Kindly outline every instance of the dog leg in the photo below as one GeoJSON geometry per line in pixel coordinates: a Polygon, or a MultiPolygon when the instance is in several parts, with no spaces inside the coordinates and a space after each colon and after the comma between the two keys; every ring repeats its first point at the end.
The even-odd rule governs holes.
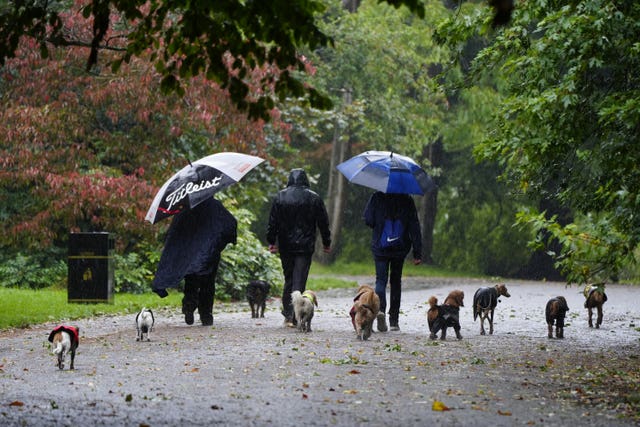
{"type": "Polygon", "coordinates": [[[593,324],[592,320],[593,312],[591,307],[588,307],[588,326],[591,328],[593,328],[593,324]]]}
{"type": "Polygon", "coordinates": [[[558,325],[556,328],[556,338],[561,339],[563,339],[564,338],[563,333],[563,327],[562,327],[558,325]]]}
{"type": "Polygon", "coordinates": [[[457,339],[460,340],[463,338],[460,332],[460,325],[456,325],[454,328],[454,329],[456,336],[457,339]]]}
{"type": "Polygon", "coordinates": [[[446,326],[442,328],[442,330],[440,340],[444,341],[445,339],[446,341],[446,334],[447,328],[446,326]]]}
{"type": "Polygon", "coordinates": [[[71,358],[70,365],[70,370],[74,370],[74,365],[75,353],[75,349],[72,349],[70,352],[70,360],[71,358]]]}
{"type": "Polygon", "coordinates": [[[63,361],[64,359],[63,352],[59,353],[58,352],[57,359],[57,365],[60,370],[64,369],[64,365],[63,361]]]}
{"type": "Polygon", "coordinates": [[[599,328],[602,323],[603,315],[603,308],[602,304],[599,304],[597,307],[597,317],[596,328],[599,328]]]}
{"type": "Polygon", "coordinates": [[[551,339],[553,338],[553,325],[552,323],[548,323],[548,338],[551,339]]]}
{"type": "Polygon", "coordinates": [[[494,310],[491,310],[490,314],[489,323],[490,331],[489,329],[489,334],[492,335],[494,331],[493,325],[494,317],[494,310]]]}
{"type": "Polygon", "coordinates": [[[486,333],[484,327],[484,321],[486,317],[486,313],[482,312],[480,314],[480,323],[481,327],[480,334],[482,335],[486,335],[486,333]]]}
{"type": "Polygon", "coordinates": [[[266,306],[266,302],[263,302],[260,306],[260,313],[259,317],[262,318],[264,318],[264,313],[266,306]]]}

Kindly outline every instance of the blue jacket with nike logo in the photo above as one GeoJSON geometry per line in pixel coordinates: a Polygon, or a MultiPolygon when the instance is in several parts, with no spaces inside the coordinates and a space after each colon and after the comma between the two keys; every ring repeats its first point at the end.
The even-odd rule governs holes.
{"type": "Polygon", "coordinates": [[[366,225],[372,228],[371,250],[375,257],[405,258],[413,247],[413,255],[414,259],[422,259],[422,239],[420,225],[415,204],[413,198],[406,194],[388,194],[378,191],[371,196],[365,208],[363,216],[366,225]],[[404,245],[400,246],[382,248],[380,244],[380,239],[386,218],[400,219],[404,226],[404,233],[402,239],[404,245]]]}

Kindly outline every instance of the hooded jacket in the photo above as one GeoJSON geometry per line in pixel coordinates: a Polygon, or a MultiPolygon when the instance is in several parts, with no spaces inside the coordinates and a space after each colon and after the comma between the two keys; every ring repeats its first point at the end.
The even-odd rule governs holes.
{"type": "Polygon", "coordinates": [[[405,258],[413,247],[413,259],[422,259],[422,238],[420,226],[414,201],[408,194],[388,194],[378,191],[371,196],[365,208],[363,216],[366,225],[372,229],[371,249],[374,257],[405,258]],[[383,248],[380,245],[380,239],[386,218],[395,218],[400,219],[404,226],[403,245],[395,247],[383,248]]]}
{"type": "Polygon", "coordinates": [[[301,169],[293,169],[290,173],[286,188],[278,192],[272,204],[267,231],[267,242],[271,245],[277,245],[281,254],[312,254],[315,248],[316,234],[316,229],[319,229],[324,247],[329,247],[331,243],[328,215],[322,198],[309,188],[309,182],[305,171],[301,169]]]}
{"type": "Polygon", "coordinates": [[[152,290],[162,297],[167,295],[166,288],[177,287],[184,277],[190,274],[201,275],[210,274],[220,258],[222,250],[230,243],[236,244],[237,232],[237,221],[221,202],[211,197],[192,209],[181,212],[174,217],[168,231],[164,247],[152,285],[152,290]]]}

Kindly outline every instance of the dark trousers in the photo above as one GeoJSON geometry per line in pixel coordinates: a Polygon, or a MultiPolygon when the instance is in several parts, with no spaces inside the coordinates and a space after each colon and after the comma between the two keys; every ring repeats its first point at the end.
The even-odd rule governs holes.
{"type": "Polygon", "coordinates": [[[306,284],[312,260],[312,254],[280,254],[284,278],[284,286],[282,298],[282,313],[286,320],[294,320],[294,315],[291,297],[291,293],[296,290],[302,293],[306,290],[306,284]]]}
{"type": "Polygon", "coordinates": [[[375,257],[376,281],[375,291],[380,300],[380,312],[385,314],[387,305],[386,296],[386,288],[388,280],[390,285],[390,296],[389,317],[390,323],[397,323],[399,315],[401,298],[401,280],[404,261],[404,258],[375,257]]]}
{"type": "Polygon", "coordinates": [[[217,272],[218,263],[216,263],[212,272],[204,275],[197,275],[193,274],[185,276],[184,296],[182,302],[184,312],[188,311],[192,312],[197,308],[201,320],[205,321],[213,319],[212,313],[215,291],[215,280],[217,272]]]}

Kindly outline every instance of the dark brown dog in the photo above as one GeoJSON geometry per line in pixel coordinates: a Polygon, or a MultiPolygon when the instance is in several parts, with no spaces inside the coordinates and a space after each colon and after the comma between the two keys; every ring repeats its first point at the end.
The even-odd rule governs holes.
{"type": "Polygon", "coordinates": [[[266,307],[266,303],[270,290],[270,284],[263,280],[253,280],[248,285],[246,291],[247,299],[250,305],[252,314],[252,318],[264,318],[264,312],[266,307]]]}
{"type": "Polygon", "coordinates": [[[597,284],[592,284],[586,285],[583,292],[586,299],[584,305],[588,310],[588,323],[589,327],[593,327],[592,317],[594,307],[597,311],[596,328],[599,328],[602,323],[603,317],[603,305],[608,299],[605,293],[605,283],[599,283],[597,284]]]}
{"type": "Polygon", "coordinates": [[[48,339],[53,345],[52,353],[57,355],[57,366],[61,371],[64,367],[64,360],[67,353],[70,355],[70,369],[73,370],[74,366],[75,353],[79,343],[79,327],[61,325],[55,328],[49,335],[48,339]]]}
{"type": "Polygon", "coordinates": [[[357,337],[362,340],[366,340],[371,336],[373,328],[373,323],[376,318],[379,311],[380,303],[379,297],[371,286],[367,285],[360,285],[354,299],[354,303],[350,311],[350,314],[357,337]]]}
{"type": "Polygon", "coordinates": [[[474,294],[473,309],[474,322],[478,316],[480,316],[481,330],[480,334],[485,336],[484,320],[488,318],[490,327],[489,334],[493,334],[493,321],[495,308],[499,302],[498,297],[501,296],[510,297],[505,284],[499,284],[492,287],[483,287],[478,289],[474,294]]]}
{"type": "Polygon", "coordinates": [[[566,300],[563,296],[558,296],[547,301],[545,312],[546,320],[548,327],[548,338],[553,338],[553,327],[555,322],[556,330],[556,338],[560,339],[564,338],[563,329],[564,331],[564,321],[566,313],[569,309],[566,300]]]}
{"type": "Polygon", "coordinates": [[[430,331],[430,339],[435,340],[439,331],[441,331],[441,340],[445,340],[447,328],[452,327],[456,334],[457,339],[462,339],[460,331],[459,312],[459,308],[464,306],[463,302],[464,294],[462,290],[455,290],[450,292],[442,305],[437,305],[437,298],[433,295],[428,300],[430,307],[427,313],[427,319],[430,331]]]}

